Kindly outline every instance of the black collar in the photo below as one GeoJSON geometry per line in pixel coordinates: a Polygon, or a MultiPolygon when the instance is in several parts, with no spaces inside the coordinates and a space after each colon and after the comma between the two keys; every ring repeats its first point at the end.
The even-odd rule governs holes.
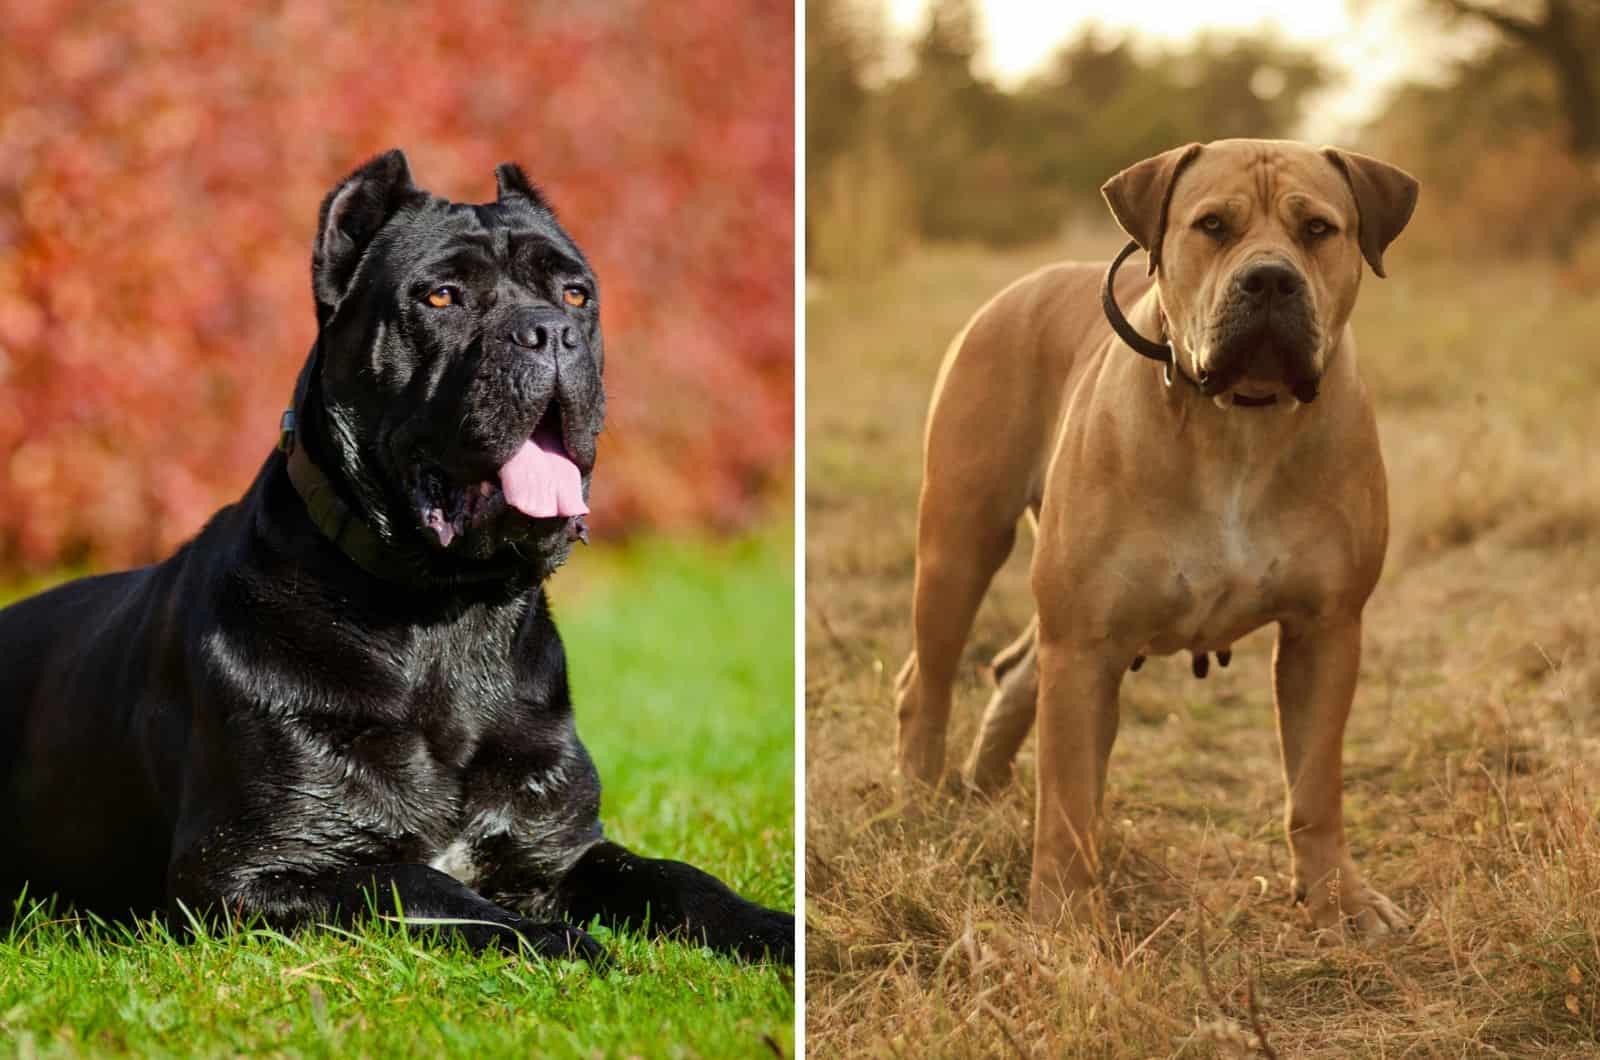
{"type": "Polygon", "coordinates": [[[285,454],[288,477],[316,529],[363,571],[382,581],[417,587],[423,583],[414,566],[396,553],[361,516],[343,500],[327,475],[312,459],[304,444],[299,416],[310,405],[313,388],[319,387],[322,356],[322,337],[320,331],[297,381],[290,405],[281,416],[278,449],[285,454]]]}
{"type": "Polygon", "coordinates": [[[286,454],[286,467],[290,481],[301,499],[314,526],[357,566],[380,580],[410,584],[418,581],[409,575],[408,567],[380,537],[374,529],[344,502],[328,477],[311,458],[300,438],[295,410],[289,409],[283,414],[278,448],[286,454]]]}
{"type": "MultiPolygon", "coordinates": [[[[1153,341],[1142,336],[1129,322],[1116,302],[1114,292],[1114,277],[1119,267],[1140,245],[1131,239],[1110,264],[1101,287],[1101,299],[1103,310],[1114,331],[1123,342],[1136,353],[1163,364],[1163,379],[1168,388],[1172,385],[1175,374],[1198,391],[1200,387],[1193,379],[1176,367],[1174,352],[1170,344],[1153,341]]],[[[1235,393],[1232,399],[1233,404],[1240,407],[1265,407],[1276,403],[1277,395],[1258,398],[1235,393]]]]}

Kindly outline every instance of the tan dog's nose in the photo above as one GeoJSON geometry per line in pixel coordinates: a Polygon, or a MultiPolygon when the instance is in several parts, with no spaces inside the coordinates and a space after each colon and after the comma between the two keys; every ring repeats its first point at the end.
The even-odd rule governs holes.
{"type": "Polygon", "coordinates": [[[1248,266],[1240,271],[1235,280],[1236,289],[1247,299],[1260,307],[1268,306],[1274,302],[1296,296],[1303,290],[1304,282],[1300,274],[1288,265],[1276,262],[1262,262],[1248,266]]]}

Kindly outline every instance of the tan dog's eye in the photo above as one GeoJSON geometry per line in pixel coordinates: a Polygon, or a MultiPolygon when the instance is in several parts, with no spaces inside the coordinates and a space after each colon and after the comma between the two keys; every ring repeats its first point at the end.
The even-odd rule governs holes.
{"type": "Polygon", "coordinates": [[[582,308],[589,302],[588,292],[580,286],[570,285],[563,289],[563,299],[567,305],[577,308],[582,308]]]}
{"type": "Polygon", "coordinates": [[[1307,222],[1305,229],[1307,235],[1313,238],[1318,238],[1330,234],[1333,230],[1333,226],[1328,222],[1320,218],[1314,218],[1307,222]]]}
{"type": "Polygon", "coordinates": [[[461,304],[461,292],[459,288],[452,285],[442,285],[430,291],[426,297],[427,303],[436,308],[445,308],[461,304]]]}
{"type": "Polygon", "coordinates": [[[1210,235],[1221,235],[1225,230],[1225,223],[1217,214],[1208,214],[1200,219],[1197,226],[1210,235]]]}

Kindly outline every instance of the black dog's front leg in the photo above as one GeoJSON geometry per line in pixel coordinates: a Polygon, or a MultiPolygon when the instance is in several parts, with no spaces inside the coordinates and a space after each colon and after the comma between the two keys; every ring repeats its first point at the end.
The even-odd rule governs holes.
{"type": "Polygon", "coordinates": [[[601,946],[584,931],[563,923],[538,923],[505,910],[447,874],[416,862],[353,867],[328,877],[289,881],[282,879],[261,880],[236,887],[190,888],[186,905],[203,912],[220,905],[245,915],[258,914],[275,927],[294,928],[330,922],[348,927],[370,911],[379,916],[400,918],[413,935],[456,937],[476,952],[496,948],[513,953],[528,951],[542,957],[571,957],[595,962],[604,956],[601,946]]]}
{"type": "Polygon", "coordinates": [[[349,922],[369,908],[381,917],[401,917],[411,933],[440,932],[458,937],[475,951],[496,948],[518,953],[525,947],[541,957],[572,957],[595,962],[603,957],[602,947],[584,931],[564,923],[538,923],[499,907],[449,875],[423,864],[403,863],[354,868],[341,874],[334,883],[332,896],[341,921],[349,922]]]}
{"type": "Polygon", "coordinates": [[[682,862],[641,857],[614,843],[602,842],[589,849],[561,882],[561,899],[568,918],[583,924],[597,917],[609,926],[646,927],[653,933],[689,939],[748,960],[769,960],[793,964],[796,938],[794,914],[762,907],[743,898],[710,874],[682,862]]]}

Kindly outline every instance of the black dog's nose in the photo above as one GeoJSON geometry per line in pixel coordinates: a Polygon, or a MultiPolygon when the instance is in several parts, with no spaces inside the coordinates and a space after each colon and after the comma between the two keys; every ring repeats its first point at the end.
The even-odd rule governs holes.
{"type": "Polygon", "coordinates": [[[1235,281],[1237,289],[1254,301],[1265,303],[1292,296],[1300,292],[1303,286],[1303,279],[1296,270],[1284,264],[1272,262],[1264,262],[1246,267],[1240,272],[1235,281]]]}
{"type": "Polygon", "coordinates": [[[558,313],[548,315],[537,313],[528,313],[520,316],[514,321],[509,337],[515,345],[535,351],[547,350],[554,339],[558,340],[563,347],[570,350],[578,346],[578,336],[575,328],[558,313]]]}

